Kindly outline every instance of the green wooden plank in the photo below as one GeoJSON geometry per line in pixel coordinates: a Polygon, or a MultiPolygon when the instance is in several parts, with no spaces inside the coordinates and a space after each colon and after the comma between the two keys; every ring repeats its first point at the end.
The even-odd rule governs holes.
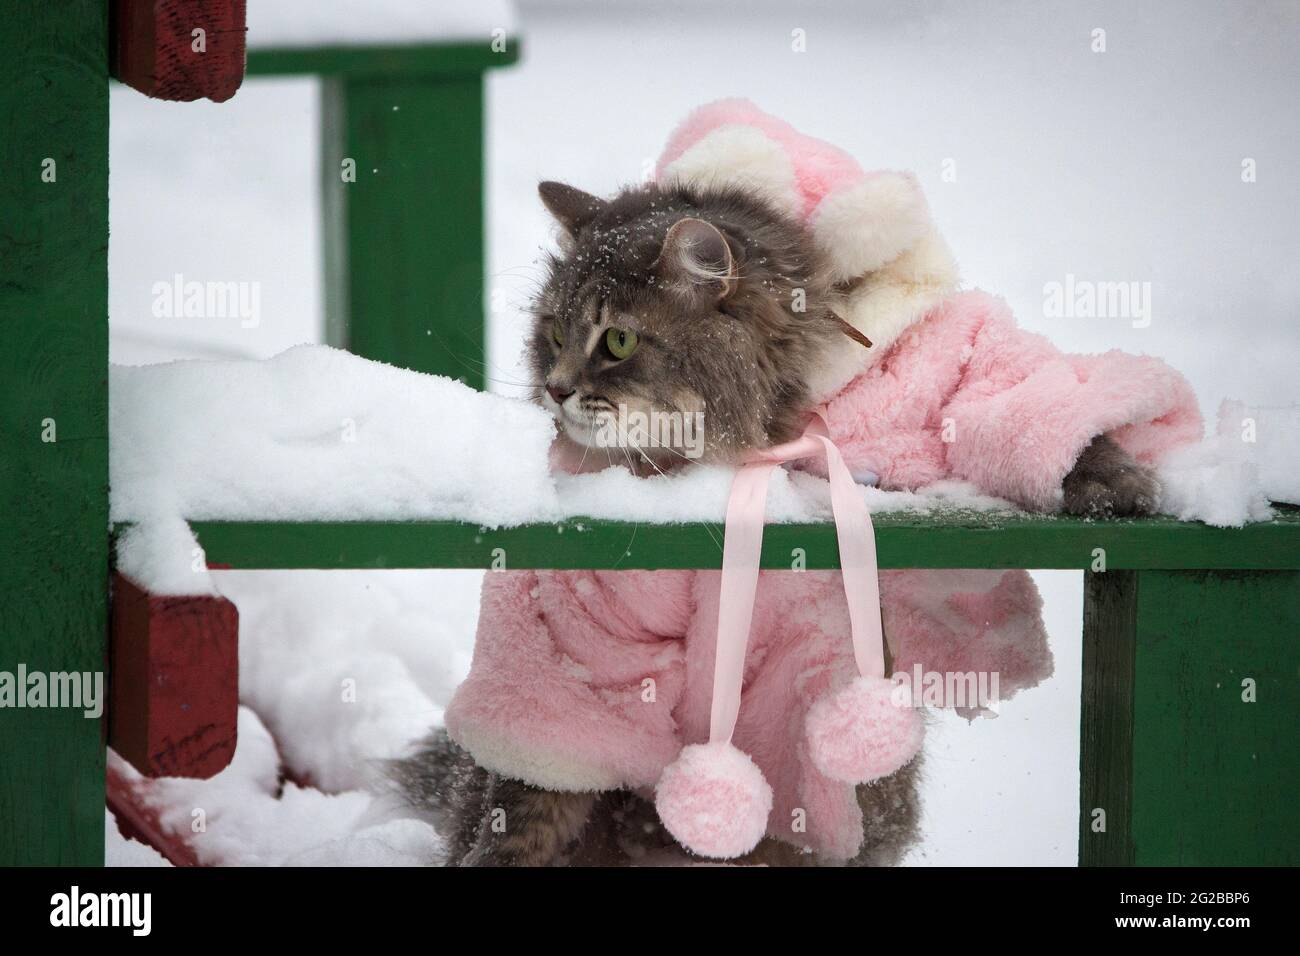
{"type": "Polygon", "coordinates": [[[1136,646],[1137,571],[1110,570],[1104,573],[1085,573],[1084,586],[1083,654],[1081,679],[1079,865],[1085,866],[1133,865],[1134,855],[1132,836],[1133,699],[1136,646]]]}
{"type": "Polygon", "coordinates": [[[1296,741],[1300,716],[1300,644],[1296,643],[1300,614],[1300,572],[1145,571],[1138,574],[1133,716],[1133,847],[1138,865],[1295,865],[1300,862],[1300,819],[1293,800],[1300,789],[1300,751],[1296,741]],[[1246,680],[1254,682],[1255,703],[1242,700],[1246,680]]]}
{"type": "Polygon", "coordinates": [[[324,84],[322,157],[325,254],[330,280],[326,291],[327,341],[365,357],[414,370],[450,376],[480,389],[484,384],[484,323],[483,94],[481,73],[451,76],[349,75],[332,78],[324,84]],[[345,181],[344,163],[355,164],[355,181],[345,181]]]}
{"type": "Polygon", "coordinates": [[[379,46],[335,46],[249,49],[245,69],[250,76],[314,75],[393,76],[399,74],[418,74],[426,76],[450,76],[479,74],[486,70],[515,63],[521,53],[520,39],[508,37],[495,50],[490,36],[481,41],[379,46]]]}
{"type": "MultiPolygon", "coordinates": [[[[492,530],[458,522],[247,522],[199,521],[192,523],[211,562],[239,568],[488,568],[500,552],[509,568],[713,568],[720,567],[722,528],[703,524],[644,524],[574,519],[563,522],[492,530]]],[[[1068,518],[981,514],[951,515],[881,514],[874,516],[880,565],[885,568],[1032,568],[1089,569],[1104,549],[1107,569],[1300,569],[1300,509],[1285,508],[1276,520],[1236,529],[1222,529],[1160,518],[1135,521],[1091,522],[1068,518]]],[[[762,559],[764,568],[790,568],[799,548],[809,568],[830,568],[838,565],[838,549],[833,525],[772,524],[766,530],[762,559]]]]}
{"type": "MultiPolygon", "coordinates": [[[[0,318],[0,502],[0,671],[103,672],[107,606],[107,477],[108,5],[98,0],[69,0],[55,4],[14,4],[0,23],[0,60],[6,71],[0,89],[0,318]],[[54,162],[52,183],[41,179],[46,159],[54,162]]],[[[101,720],[87,719],[79,708],[0,709],[0,864],[103,864],[105,766],[101,720]]]]}

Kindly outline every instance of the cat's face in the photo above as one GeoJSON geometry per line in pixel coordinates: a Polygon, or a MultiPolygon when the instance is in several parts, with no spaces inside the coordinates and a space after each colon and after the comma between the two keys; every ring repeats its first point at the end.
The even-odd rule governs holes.
{"type": "Polygon", "coordinates": [[[541,195],[565,231],[562,254],[551,258],[546,282],[535,302],[529,356],[541,402],[556,418],[566,439],[589,450],[597,464],[608,462],[660,468],[690,460],[722,460],[783,437],[797,408],[812,341],[826,329],[824,318],[790,310],[791,293],[805,264],[796,248],[804,237],[760,208],[731,197],[717,211],[698,199],[643,186],[607,202],[558,184],[543,183],[541,195]]]}
{"type": "Polygon", "coordinates": [[[702,457],[706,400],[701,390],[699,354],[710,345],[699,332],[701,325],[690,323],[696,309],[676,307],[661,290],[651,287],[602,293],[598,287],[575,289],[571,295],[555,297],[539,316],[533,347],[536,367],[545,379],[540,401],[556,418],[567,438],[585,447],[607,449],[614,460],[647,456],[654,462],[678,454],[687,459],[702,457]]]}

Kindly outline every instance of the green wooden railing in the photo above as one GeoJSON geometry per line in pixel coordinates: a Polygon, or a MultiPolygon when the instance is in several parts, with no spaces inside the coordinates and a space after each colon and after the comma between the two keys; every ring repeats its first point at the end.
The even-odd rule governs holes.
{"type": "MultiPolygon", "coordinates": [[[[493,530],[453,521],[295,523],[198,521],[192,524],[210,562],[235,568],[491,568],[499,548],[510,568],[719,568],[723,530],[716,524],[649,524],[573,518],[566,521],[493,530]]],[[[1107,570],[1270,570],[1300,568],[1300,508],[1279,505],[1277,519],[1236,529],[1214,528],[1164,517],[1130,521],[1097,521],[1016,514],[959,513],[935,514],[886,513],[874,515],[881,568],[1016,568],[1089,570],[1097,566],[1099,548],[1107,570]]],[[[837,568],[838,548],[833,524],[769,524],[763,541],[762,562],[764,568],[789,569],[797,548],[807,568],[837,568]]]]}

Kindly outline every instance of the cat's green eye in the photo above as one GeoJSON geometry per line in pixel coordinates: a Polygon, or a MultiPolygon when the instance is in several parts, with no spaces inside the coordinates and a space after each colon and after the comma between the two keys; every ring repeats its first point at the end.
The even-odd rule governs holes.
{"type": "Polygon", "coordinates": [[[638,343],[638,336],[634,331],[618,328],[609,328],[606,334],[606,346],[613,357],[618,360],[627,359],[635,350],[638,343]]]}
{"type": "Polygon", "coordinates": [[[557,345],[562,347],[564,344],[564,336],[562,327],[558,321],[553,321],[552,328],[552,338],[557,345]]]}

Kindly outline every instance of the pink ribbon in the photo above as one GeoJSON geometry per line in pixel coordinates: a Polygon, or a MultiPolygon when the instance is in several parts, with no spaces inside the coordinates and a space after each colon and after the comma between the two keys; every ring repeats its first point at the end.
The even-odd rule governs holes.
{"type": "Polygon", "coordinates": [[[883,633],[881,621],[876,549],[872,520],[859,489],[831,438],[823,407],[816,410],[800,438],[753,454],[738,471],[729,494],[726,519],[710,730],[710,742],[731,741],[739,711],[747,645],[751,626],[758,578],[768,485],[772,470],[785,462],[825,454],[856,664],[863,677],[884,677],[883,633]]]}

